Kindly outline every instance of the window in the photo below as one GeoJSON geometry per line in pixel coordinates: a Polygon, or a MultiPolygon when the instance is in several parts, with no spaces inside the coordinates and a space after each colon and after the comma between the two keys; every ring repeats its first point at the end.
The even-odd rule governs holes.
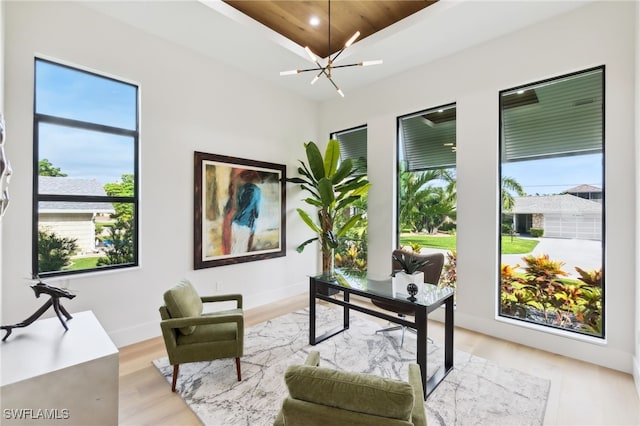
{"type": "Polygon", "coordinates": [[[603,274],[604,230],[604,66],[500,92],[501,132],[500,138],[501,226],[500,250],[501,254],[499,316],[588,335],[604,338],[604,279],[603,274]]]}
{"type": "Polygon", "coordinates": [[[134,266],[138,264],[138,172],[138,87],[127,83],[37,58],[35,62],[33,216],[33,275],[48,276],[134,266]]]}
{"type": "MultiPolygon", "coordinates": [[[[368,241],[368,222],[366,218],[368,195],[364,195],[351,206],[351,214],[342,216],[336,219],[345,223],[355,213],[363,213],[364,219],[348,230],[340,240],[339,245],[335,251],[335,266],[344,270],[358,271],[366,273],[367,269],[368,241]]],[[[332,133],[330,137],[339,141],[341,160],[351,159],[356,170],[356,175],[361,176],[367,174],[367,125],[332,133]]]]}
{"type": "Polygon", "coordinates": [[[456,283],[456,127],[456,104],[450,104],[406,115],[398,118],[397,221],[397,236],[398,246],[406,250],[424,253],[441,252],[445,253],[445,264],[439,285],[455,287],[456,283]]]}

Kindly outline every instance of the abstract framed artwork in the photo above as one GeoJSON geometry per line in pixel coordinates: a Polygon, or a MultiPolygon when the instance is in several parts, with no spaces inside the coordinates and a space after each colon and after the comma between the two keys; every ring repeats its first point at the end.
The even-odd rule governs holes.
{"type": "Polygon", "coordinates": [[[286,252],[285,201],[286,166],[277,164],[199,152],[195,152],[194,161],[194,269],[200,269],[285,256],[286,252]]]}

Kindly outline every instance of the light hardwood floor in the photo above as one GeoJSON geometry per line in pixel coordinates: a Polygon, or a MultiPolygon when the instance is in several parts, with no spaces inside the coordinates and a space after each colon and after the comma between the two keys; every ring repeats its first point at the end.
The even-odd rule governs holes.
{"type": "MultiPolygon", "coordinates": [[[[516,369],[551,380],[551,388],[545,416],[545,425],[640,425],[640,401],[636,392],[632,376],[628,374],[462,329],[455,328],[455,348],[492,361],[499,365],[516,369]]],[[[185,426],[202,424],[177,394],[172,393],[169,385],[150,362],[166,355],[162,338],[158,337],[128,346],[120,349],[120,393],[119,424],[124,425],[185,426]]],[[[245,323],[247,327],[307,306],[308,298],[305,294],[276,303],[245,311],[245,323]]],[[[429,335],[437,341],[442,341],[444,330],[439,322],[429,322],[429,335]]],[[[232,365],[229,374],[234,374],[232,365]]]]}

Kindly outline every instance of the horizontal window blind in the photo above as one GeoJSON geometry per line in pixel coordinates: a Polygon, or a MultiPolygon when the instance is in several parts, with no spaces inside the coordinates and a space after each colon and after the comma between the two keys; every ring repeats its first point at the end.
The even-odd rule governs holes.
{"type": "Polygon", "coordinates": [[[456,121],[455,106],[446,109],[432,110],[406,117],[400,118],[399,122],[401,139],[401,160],[405,163],[407,171],[416,171],[456,167],[456,155],[455,151],[456,141],[456,121]],[[443,113],[444,119],[437,118],[443,113]]]}
{"type": "Polygon", "coordinates": [[[502,123],[503,127],[502,162],[519,161],[531,159],[602,152],[603,146],[602,138],[603,126],[603,71],[598,69],[514,91],[502,92],[501,97],[502,123]],[[526,98],[526,101],[519,102],[518,97],[526,98]]]}
{"type": "Polygon", "coordinates": [[[363,175],[367,173],[367,127],[365,126],[360,127],[344,131],[334,133],[332,137],[339,141],[341,158],[342,160],[347,159],[351,159],[358,170],[358,173],[363,175]]]}

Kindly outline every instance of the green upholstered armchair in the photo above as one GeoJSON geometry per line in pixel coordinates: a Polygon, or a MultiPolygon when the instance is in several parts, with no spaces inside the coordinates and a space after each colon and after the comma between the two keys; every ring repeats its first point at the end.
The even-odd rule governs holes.
{"type": "Polygon", "coordinates": [[[243,354],[244,338],[244,322],[242,306],[242,295],[235,294],[200,297],[189,281],[184,280],[164,293],[164,305],[160,307],[161,327],[170,364],[174,366],[173,372],[172,391],[175,392],[179,364],[184,363],[206,361],[225,358],[235,358],[238,381],[241,380],[240,358],[243,354]],[[203,314],[203,303],[236,301],[236,308],[222,311],[203,314]]]}
{"type": "Polygon", "coordinates": [[[319,363],[319,353],[314,351],[309,354],[304,365],[291,366],[286,370],[285,379],[289,394],[282,404],[282,408],[275,421],[274,426],[290,425],[301,426],[347,425],[356,426],[426,426],[426,414],[424,404],[420,368],[417,364],[409,364],[409,382],[404,382],[362,373],[353,373],[318,367],[319,363]]]}

